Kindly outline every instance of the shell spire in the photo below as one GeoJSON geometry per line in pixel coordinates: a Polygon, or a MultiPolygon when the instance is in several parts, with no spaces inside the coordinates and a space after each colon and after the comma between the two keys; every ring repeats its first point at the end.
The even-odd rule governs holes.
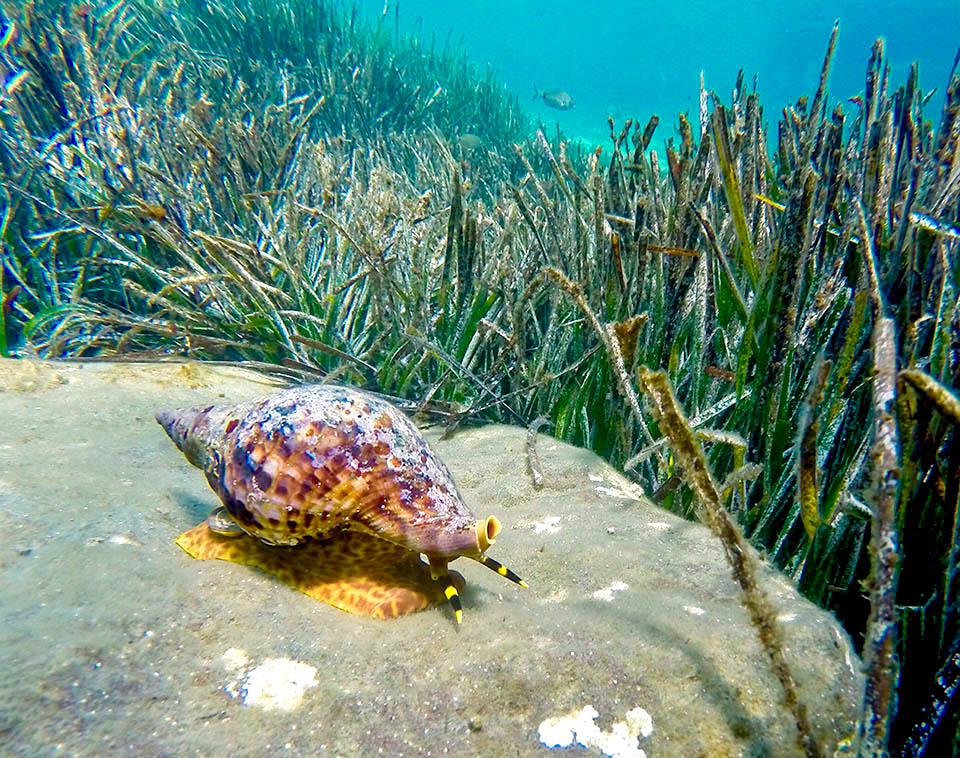
{"type": "Polygon", "coordinates": [[[208,457],[222,441],[219,430],[214,431],[215,419],[211,419],[211,413],[219,409],[216,405],[203,408],[172,410],[158,412],[155,417],[174,443],[184,454],[188,461],[198,468],[205,469],[208,463],[208,457]]]}

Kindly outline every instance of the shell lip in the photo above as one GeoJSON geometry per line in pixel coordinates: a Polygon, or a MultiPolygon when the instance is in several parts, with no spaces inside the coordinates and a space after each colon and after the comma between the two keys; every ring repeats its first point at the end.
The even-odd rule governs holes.
{"type": "Polygon", "coordinates": [[[502,529],[502,525],[496,517],[492,515],[485,520],[480,520],[476,521],[474,526],[480,555],[486,552],[489,547],[495,543],[495,539],[502,529]]]}

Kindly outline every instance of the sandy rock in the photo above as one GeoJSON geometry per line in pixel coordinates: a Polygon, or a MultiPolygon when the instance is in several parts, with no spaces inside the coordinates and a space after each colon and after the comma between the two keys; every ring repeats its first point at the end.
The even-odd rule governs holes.
{"type": "MultiPolygon", "coordinates": [[[[447,442],[426,434],[457,479],[464,498],[479,517],[494,513],[506,527],[489,554],[518,572],[531,587],[520,589],[468,560],[453,564],[467,579],[461,628],[446,606],[386,622],[355,617],[309,599],[252,568],[191,560],[172,543],[176,535],[199,522],[216,503],[201,474],[187,463],[152,418],[158,408],[241,400],[273,391],[274,382],[251,373],[192,365],[49,364],[0,361],[0,742],[10,754],[124,755],[329,755],[638,756],[797,755],[793,725],[743,608],[719,546],[705,527],[685,522],[646,502],[641,492],[595,455],[540,435],[538,449],[546,485],[535,491],[526,468],[525,430],[500,426],[466,429],[447,442]]],[[[851,732],[863,678],[847,637],[833,618],[799,597],[786,578],[765,568],[763,583],[779,611],[789,643],[788,654],[826,754],[851,732]]]]}

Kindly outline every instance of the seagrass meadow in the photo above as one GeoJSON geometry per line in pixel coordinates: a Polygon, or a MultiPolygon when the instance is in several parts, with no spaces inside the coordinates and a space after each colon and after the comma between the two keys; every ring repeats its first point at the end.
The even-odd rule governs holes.
{"type": "Polygon", "coordinates": [[[960,671],[960,440],[960,352],[960,71],[948,72],[942,112],[931,113],[915,67],[904,83],[889,81],[882,41],[871,50],[862,94],[835,107],[827,90],[836,26],[812,95],[773,115],[741,75],[729,99],[701,89],[698,118],[663,114],[671,136],[655,116],[610,125],[610,142],[592,153],[532,125],[492,73],[474,70],[460,51],[397,37],[388,22],[364,28],[349,6],[328,2],[242,0],[65,4],[42,1],[3,5],[0,177],[0,351],[5,355],[107,360],[191,359],[239,363],[301,381],[335,381],[375,390],[448,427],[493,421],[547,429],[559,438],[591,448],[622,469],[668,510],[707,522],[720,534],[807,754],[815,754],[802,701],[778,652],[782,634],[754,587],[740,532],[811,599],[834,613],[861,647],[869,676],[857,749],[861,755],[957,754],[960,671]]]}

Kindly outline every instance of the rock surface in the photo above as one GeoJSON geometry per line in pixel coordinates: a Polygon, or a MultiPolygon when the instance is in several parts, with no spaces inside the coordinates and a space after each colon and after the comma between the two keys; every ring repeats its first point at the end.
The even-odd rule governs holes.
{"type": "MultiPolygon", "coordinates": [[[[71,364],[0,360],[0,744],[5,755],[288,755],[629,756],[798,755],[793,724],[739,599],[720,547],[705,527],[685,522],[645,502],[638,490],[595,455],[541,435],[537,444],[546,486],[535,491],[526,470],[525,430],[500,426],[466,429],[447,442],[434,430],[426,435],[454,473],[464,498],[478,516],[496,515],[506,527],[490,554],[527,580],[530,589],[518,588],[464,559],[453,566],[467,577],[461,628],[447,606],[384,622],[356,617],[318,603],[253,569],[217,561],[193,561],[172,543],[176,535],[203,519],[217,499],[152,418],[157,409],[245,399],[273,391],[273,382],[248,372],[195,365],[71,364]]],[[[827,755],[851,732],[862,685],[859,662],[836,621],[799,597],[786,578],[765,569],[763,583],[780,612],[796,677],[827,755]]]]}

